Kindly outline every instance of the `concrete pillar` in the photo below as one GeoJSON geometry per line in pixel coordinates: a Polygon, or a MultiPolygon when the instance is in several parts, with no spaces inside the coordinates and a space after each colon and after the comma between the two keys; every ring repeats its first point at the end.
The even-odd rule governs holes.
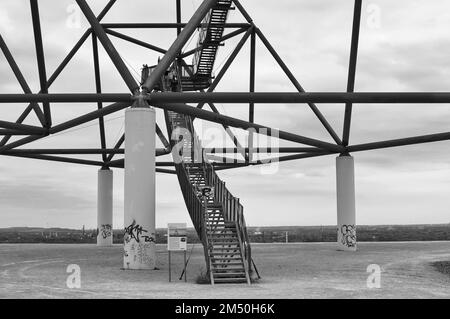
{"type": "Polygon", "coordinates": [[[154,269],[156,265],[155,218],[155,109],[148,107],[133,107],[126,110],[125,117],[125,174],[124,197],[124,221],[125,225],[124,242],[124,269],[154,269]]]}
{"type": "Polygon", "coordinates": [[[113,176],[113,171],[108,169],[100,169],[98,172],[98,181],[97,204],[97,246],[113,246],[113,176]]]}
{"type": "Polygon", "coordinates": [[[356,215],[355,204],[354,164],[354,160],[352,156],[348,155],[342,155],[336,158],[336,170],[337,192],[337,238],[338,250],[349,251],[356,251],[357,248],[356,243],[356,223],[355,219],[356,215]]]}

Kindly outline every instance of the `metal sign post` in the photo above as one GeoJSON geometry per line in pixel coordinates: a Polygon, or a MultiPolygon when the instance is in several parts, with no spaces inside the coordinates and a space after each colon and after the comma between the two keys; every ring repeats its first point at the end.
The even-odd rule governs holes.
{"type": "Polygon", "coordinates": [[[168,223],[167,247],[168,251],[169,275],[169,282],[171,282],[171,251],[184,251],[184,261],[183,270],[185,282],[187,282],[186,267],[187,269],[186,261],[187,239],[187,227],[186,223],[168,223]]]}
{"type": "Polygon", "coordinates": [[[186,254],[186,249],[184,252],[184,271],[183,269],[184,273],[184,281],[187,282],[187,274],[186,267],[187,269],[186,254]]]}

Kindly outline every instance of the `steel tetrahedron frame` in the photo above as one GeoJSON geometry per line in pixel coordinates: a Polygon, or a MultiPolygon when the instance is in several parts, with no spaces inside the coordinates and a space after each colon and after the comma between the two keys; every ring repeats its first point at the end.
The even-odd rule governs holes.
{"type": "MultiPolygon", "coordinates": [[[[279,139],[303,144],[298,147],[280,147],[278,153],[291,153],[280,157],[273,160],[286,161],[335,154],[344,154],[369,150],[446,140],[450,139],[450,132],[425,135],[354,145],[349,144],[353,103],[450,103],[450,93],[444,92],[434,93],[374,92],[354,93],[362,1],[355,0],[348,75],[347,92],[306,92],[263,33],[255,24],[249,14],[238,0],[232,2],[246,20],[242,23],[225,23],[224,28],[231,31],[222,36],[221,42],[243,35],[239,42],[220,70],[207,90],[193,93],[165,92],[154,92],[153,88],[161,76],[174,61],[186,64],[184,59],[193,55],[200,47],[182,53],[183,48],[199,26],[203,18],[217,1],[204,0],[188,23],[181,23],[181,4],[177,1],[177,23],[100,23],[117,0],[111,0],[97,17],[84,0],[75,0],[91,25],[52,74],[47,78],[38,4],[38,0],[30,0],[40,86],[39,93],[32,93],[12,53],[0,34],[0,47],[24,93],[20,94],[0,93],[0,103],[30,103],[16,122],[0,121],[0,155],[91,165],[102,167],[123,167],[123,159],[114,160],[115,155],[125,153],[122,147],[125,137],[121,137],[113,146],[108,148],[105,133],[104,116],[126,109],[139,97],[148,100],[152,106],[221,124],[233,140],[237,148],[209,149],[209,153],[232,152],[243,154],[243,160],[235,163],[213,163],[219,169],[261,164],[259,160],[253,161],[249,153],[273,153],[270,148],[259,148],[251,144],[244,148],[229,128],[254,129],[267,129],[268,133],[275,129],[254,123],[255,103],[306,103],[329,134],[334,143],[319,140],[280,130],[278,134],[279,139]],[[48,90],[87,39],[92,39],[96,93],[51,94],[48,90]],[[98,120],[101,144],[99,149],[26,149],[21,147],[48,136],[67,130],[94,120],[98,120]],[[255,41],[260,40],[298,91],[294,93],[255,93],[255,41]],[[159,53],[163,55],[157,66],[145,83],[137,83],[111,41],[110,36],[118,38],[159,53]],[[215,93],[215,88],[247,41],[251,42],[249,92],[215,93]],[[129,89],[130,93],[102,94],[99,65],[98,42],[101,44],[129,89]],[[164,28],[177,30],[178,36],[168,50],[115,31],[126,28],[141,29],[164,28]],[[65,122],[56,124],[52,122],[51,103],[97,103],[98,109],[65,122]],[[339,136],[318,108],[319,103],[345,103],[343,135],[339,136]],[[214,103],[245,103],[249,105],[249,120],[238,119],[220,114],[214,103]],[[97,154],[102,157],[97,161],[66,157],[70,155],[97,154]],[[31,113],[35,113],[41,126],[21,124],[31,113]],[[9,142],[12,136],[24,136],[13,142],[9,142]],[[208,105],[212,111],[203,110],[204,105],[208,105]]],[[[165,147],[156,151],[157,155],[170,154],[170,142],[157,124],[156,132],[165,147]]],[[[158,173],[175,173],[169,169],[157,168],[158,173]]],[[[156,162],[158,167],[173,165],[167,162],[156,162]]]]}
{"type": "MultiPolygon", "coordinates": [[[[355,0],[347,84],[346,92],[306,92],[267,38],[257,26],[239,0],[203,0],[187,23],[181,21],[181,0],[176,0],[176,23],[101,23],[117,0],[110,0],[97,17],[85,0],[75,0],[90,26],[51,75],[47,78],[46,63],[38,4],[38,0],[30,0],[33,30],[36,51],[40,92],[33,93],[5,40],[0,34],[0,48],[24,93],[20,94],[0,93],[0,103],[29,103],[16,122],[0,120],[0,155],[96,166],[106,171],[110,168],[125,168],[124,153],[125,134],[110,147],[106,138],[104,117],[134,106],[150,106],[164,110],[169,136],[165,135],[153,115],[146,114],[152,119],[151,131],[158,136],[163,146],[155,150],[156,157],[174,153],[173,129],[184,128],[195,134],[193,123],[196,118],[219,124],[234,143],[234,147],[201,148],[202,154],[207,154],[205,163],[194,163],[195,155],[183,155],[192,161],[192,165],[173,161],[154,161],[153,151],[147,152],[147,159],[151,160],[151,172],[174,174],[178,176],[190,215],[205,247],[205,255],[212,270],[218,258],[212,258],[208,250],[208,236],[221,236],[210,229],[219,216],[224,217],[220,228],[238,233],[241,258],[245,257],[246,281],[250,283],[250,273],[253,266],[242,207],[238,199],[229,192],[215,172],[221,170],[330,155],[336,155],[338,228],[338,243],[343,250],[356,250],[354,167],[352,153],[362,151],[449,140],[450,132],[446,132],[359,144],[350,144],[350,138],[353,104],[384,103],[450,103],[450,92],[354,92],[362,6],[362,0],[355,0]],[[329,142],[255,123],[255,104],[280,104],[306,103],[331,138],[329,142]],[[50,88],[89,37],[91,39],[96,93],[49,93],[50,88]],[[100,148],[62,149],[23,148],[33,142],[92,121],[99,121],[100,148]],[[256,74],[256,48],[257,40],[267,50],[295,88],[297,92],[255,92],[256,74]],[[138,84],[111,40],[111,36],[160,54],[158,62],[138,84]],[[249,79],[247,92],[216,92],[217,87],[246,43],[250,43],[249,58],[249,79]],[[102,93],[102,81],[100,73],[99,42],[130,91],[121,93],[102,93]],[[123,29],[164,29],[176,30],[176,36],[168,50],[117,31],[123,29]],[[97,106],[95,110],[61,123],[52,120],[52,106],[56,103],[91,103],[97,106]],[[343,133],[340,137],[317,106],[322,103],[345,104],[343,133]],[[248,105],[248,119],[242,119],[221,114],[215,103],[238,103],[248,105]],[[232,39],[239,39],[215,76],[210,77],[216,56],[217,47],[232,39]],[[161,89],[172,69],[181,78],[186,74],[192,92],[184,92],[180,81],[177,89],[161,89]],[[255,133],[299,144],[293,147],[264,147],[253,140],[255,133]],[[208,202],[208,199],[199,200],[192,187],[198,184],[212,185],[222,202],[208,202]],[[230,9],[237,9],[243,17],[243,23],[230,23],[225,20],[230,9]],[[207,78],[201,78],[201,87],[196,86],[194,68],[208,70],[207,78]],[[204,65],[188,65],[186,59],[205,53],[204,65]],[[247,141],[240,141],[231,128],[249,130],[247,141]],[[23,123],[31,113],[35,113],[40,125],[29,125],[23,123]],[[186,49],[197,30],[200,30],[198,45],[192,49],[186,49]],[[99,155],[97,160],[70,157],[70,155],[99,155]],[[208,41],[200,41],[205,29],[209,32],[208,41]],[[235,154],[233,160],[221,154],[235,154]],[[261,158],[275,153],[276,157],[261,158]],[[221,22],[213,26],[212,19],[221,22]],[[206,232],[207,226],[212,235],[206,232]],[[204,110],[206,104],[210,110],[204,110]]],[[[111,187],[112,179],[107,172],[100,172],[99,177],[107,187],[111,187]]],[[[112,201],[105,190],[105,201],[112,201]]],[[[195,142],[187,143],[195,150],[195,142]]],[[[110,206],[98,210],[111,211],[110,206]]],[[[211,281],[224,279],[214,278],[211,271],[211,281]]],[[[147,164],[143,161],[141,168],[145,170],[147,164]]],[[[137,136],[128,135],[128,141],[137,136]]],[[[136,124],[140,116],[135,116],[136,124]]],[[[149,149],[154,146],[153,140],[149,149]]]]}

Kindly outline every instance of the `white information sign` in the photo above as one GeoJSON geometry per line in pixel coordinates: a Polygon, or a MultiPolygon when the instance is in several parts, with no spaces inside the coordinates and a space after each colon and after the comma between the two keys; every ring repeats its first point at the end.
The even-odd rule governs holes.
{"type": "Polygon", "coordinates": [[[169,251],[186,251],[187,247],[187,224],[185,223],[169,223],[168,226],[168,236],[167,234],[168,242],[168,246],[167,246],[169,251]]]}

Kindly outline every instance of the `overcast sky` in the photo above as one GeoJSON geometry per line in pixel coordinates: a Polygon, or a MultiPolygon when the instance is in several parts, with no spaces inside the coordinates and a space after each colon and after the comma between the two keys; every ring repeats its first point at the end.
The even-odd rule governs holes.
{"type": "MultiPolygon", "coordinates": [[[[355,91],[448,91],[450,87],[450,4],[444,0],[372,0],[364,1],[355,91]]],[[[450,146],[448,141],[430,144],[375,151],[355,153],[357,224],[373,224],[450,223],[450,146]]],[[[307,91],[345,91],[346,87],[353,9],[353,0],[281,0],[275,1],[241,0],[254,20],[307,91]]],[[[0,227],[19,226],[96,227],[96,206],[97,168],[0,156],[0,227]]],[[[241,168],[220,173],[232,193],[241,199],[248,225],[332,225],[336,223],[335,174],[335,155],[326,157],[281,163],[276,174],[263,174],[260,167],[241,168]]],[[[350,144],[450,131],[450,105],[372,105],[355,105],[350,144]]],[[[48,77],[52,73],[89,25],[83,18],[78,21],[73,0],[39,0],[48,77]]],[[[34,93],[39,86],[29,4],[29,0],[0,0],[0,31],[34,93]]],[[[256,105],[255,119],[257,123],[331,142],[333,142],[307,105],[256,105]]],[[[118,0],[103,22],[174,22],[175,1],[131,0],[118,0]]],[[[91,42],[89,39],[50,89],[52,93],[71,92],[94,92],[91,42]]],[[[157,174],[157,227],[165,227],[168,222],[190,222],[175,176],[157,174]]],[[[98,148],[100,144],[97,123],[91,122],[79,128],[29,144],[25,148],[98,148]]],[[[259,41],[257,47],[257,91],[296,91],[259,41]]],[[[248,91],[248,44],[242,51],[217,89],[221,91],[248,91]]],[[[137,80],[142,64],[155,64],[159,54],[110,37],[137,80]]],[[[105,53],[101,49],[101,71],[104,92],[126,93],[127,89],[105,53]]],[[[96,104],[54,104],[51,115],[55,124],[96,109],[96,104]]],[[[164,31],[119,30],[124,33],[167,49],[175,37],[174,30],[164,31]]],[[[117,168],[114,172],[114,227],[123,228],[123,172],[117,168]]],[[[0,93],[21,93],[20,87],[1,53],[0,56],[0,93]]],[[[112,147],[123,131],[123,111],[106,117],[108,146],[112,147]]],[[[318,105],[338,134],[342,134],[344,105],[318,105]]],[[[0,119],[14,122],[27,105],[20,104],[4,105],[0,105],[0,119]]],[[[248,113],[247,105],[218,105],[219,112],[246,120],[248,113]]],[[[237,43],[238,38],[221,47],[216,64],[217,70],[237,43]]],[[[187,21],[200,0],[183,0],[183,20],[187,21]]],[[[97,14],[107,1],[88,1],[97,14]]],[[[208,141],[208,129],[216,126],[198,121],[208,141]]],[[[244,22],[237,10],[231,12],[230,21],[244,22]]],[[[157,109],[159,126],[165,127],[161,111],[157,109]]],[[[38,125],[32,113],[25,123],[38,125]]],[[[196,44],[195,36],[187,48],[196,44]]],[[[222,141],[214,141],[215,145],[223,145],[222,141]]]]}

